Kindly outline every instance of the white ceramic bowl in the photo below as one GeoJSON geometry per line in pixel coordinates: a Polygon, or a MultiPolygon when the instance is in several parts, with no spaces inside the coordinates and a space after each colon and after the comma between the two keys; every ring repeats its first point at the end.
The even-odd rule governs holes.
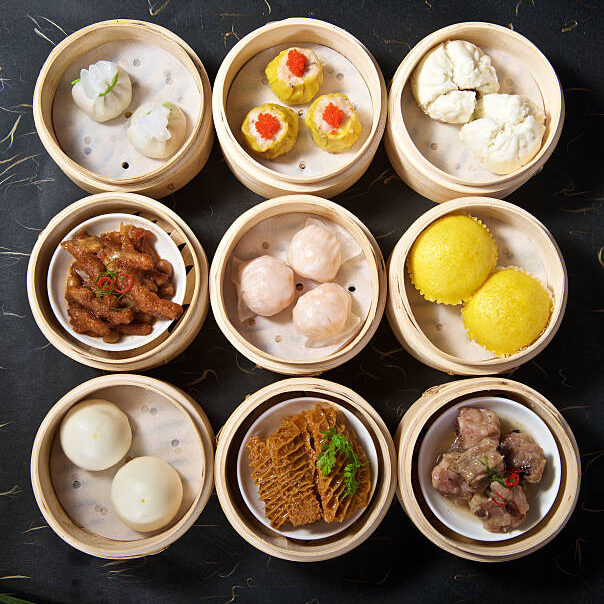
{"type": "MultiPolygon", "coordinates": [[[[68,333],[81,342],[97,349],[112,351],[123,351],[138,348],[152,341],[167,329],[173,321],[167,320],[158,320],[154,323],[152,333],[147,336],[123,335],[117,343],[105,343],[101,338],[76,333],[70,324],[65,297],[66,283],[74,257],[58,245],[50,261],[47,278],[47,285],[50,304],[58,320],[68,333]]],[[[69,232],[62,240],[68,240],[84,229],[90,233],[98,235],[120,229],[120,224],[125,223],[146,229],[154,233],[156,237],[153,246],[158,255],[172,264],[174,274],[173,281],[177,291],[171,300],[179,304],[183,302],[186,286],[186,268],[178,247],[165,231],[150,221],[134,214],[112,213],[98,216],[85,221],[69,232]]]]}
{"type": "Polygon", "coordinates": [[[420,446],[418,458],[418,474],[421,491],[428,505],[437,518],[448,527],[459,534],[480,541],[500,541],[514,538],[529,530],[544,518],[556,499],[560,485],[561,469],[560,455],[554,438],[547,426],[537,415],[524,405],[502,397],[486,396],[469,399],[454,405],[441,414],[428,429],[420,446]],[[523,525],[506,533],[492,533],[483,528],[481,520],[471,514],[469,510],[457,505],[443,496],[432,486],[431,471],[438,456],[444,452],[443,443],[452,432],[459,409],[466,406],[487,408],[497,413],[500,419],[517,429],[524,429],[542,448],[546,458],[546,465],[541,482],[533,487],[527,497],[530,507],[523,525]]]}
{"type": "Polygon", "coordinates": [[[370,464],[372,482],[371,497],[377,485],[378,462],[376,449],[369,432],[358,418],[344,407],[323,399],[310,397],[301,397],[282,402],[270,408],[255,421],[245,435],[239,450],[237,465],[237,476],[240,490],[243,498],[253,515],[268,528],[286,537],[295,539],[306,540],[322,539],[333,535],[345,529],[356,521],[366,509],[359,510],[341,523],[336,522],[330,523],[321,520],[312,524],[288,529],[274,530],[265,516],[264,511],[264,503],[258,498],[258,489],[252,478],[246,448],[246,444],[250,437],[255,436],[268,437],[278,426],[282,419],[286,417],[314,407],[317,402],[332,405],[342,411],[356,434],[360,444],[366,453],[370,464]]]}

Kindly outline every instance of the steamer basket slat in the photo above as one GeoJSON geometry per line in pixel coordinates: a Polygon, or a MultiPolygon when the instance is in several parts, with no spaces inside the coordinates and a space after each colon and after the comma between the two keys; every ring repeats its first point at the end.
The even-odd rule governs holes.
{"type": "Polygon", "coordinates": [[[562,530],[574,510],[580,489],[581,467],[579,451],[570,427],[557,409],[544,397],[526,385],[508,379],[492,377],[459,380],[431,388],[406,411],[394,437],[398,456],[398,479],[397,496],[406,513],[422,533],[440,548],[459,557],[482,562],[497,562],[515,559],[529,554],[544,546],[562,530]],[[513,539],[502,541],[476,541],[462,536],[446,527],[436,519],[427,506],[417,482],[417,452],[427,426],[438,415],[453,404],[475,396],[482,396],[487,394],[509,398],[528,407],[543,420],[551,432],[558,446],[562,464],[560,489],[553,506],[542,520],[530,530],[513,539]]]}
{"type": "Polygon", "coordinates": [[[204,323],[209,304],[208,285],[208,265],[204,250],[191,230],[181,218],[162,204],[149,198],[129,193],[102,193],[85,198],[67,207],[50,221],[48,225],[40,234],[30,256],[27,278],[28,299],[36,323],[50,343],[72,359],[89,366],[110,371],[133,371],[150,368],[166,363],[184,350],[194,339],[204,323]],[[153,222],[167,232],[180,249],[187,273],[184,301],[185,311],[178,320],[149,344],[125,351],[103,351],[86,345],[69,335],[56,318],[49,302],[46,279],[50,259],[65,235],[84,221],[95,216],[114,212],[137,214],[153,222]]]}

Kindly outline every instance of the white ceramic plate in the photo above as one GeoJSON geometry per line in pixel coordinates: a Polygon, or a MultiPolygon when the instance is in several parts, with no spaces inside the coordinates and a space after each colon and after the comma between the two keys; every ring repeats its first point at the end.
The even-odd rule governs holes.
{"type": "Polygon", "coordinates": [[[418,461],[418,473],[421,491],[431,510],[442,523],[459,534],[480,541],[500,541],[515,538],[533,527],[546,515],[556,499],[560,485],[561,467],[559,452],[555,440],[547,426],[535,413],[520,403],[501,397],[486,396],[469,399],[455,405],[447,410],[438,417],[427,431],[419,450],[418,461]],[[530,508],[523,524],[519,527],[506,533],[491,533],[484,528],[480,519],[472,515],[469,509],[459,506],[443,496],[432,486],[431,471],[439,455],[444,452],[442,443],[453,430],[459,409],[466,406],[487,408],[497,413],[500,419],[515,429],[526,431],[543,449],[546,459],[546,465],[542,479],[537,485],[531,485],[527,497],[530,508]]]}
{"type": "MultiPolygon", "coordinates": [[[[70,324],[65,297],[66,283],[74,257],[58,245],[50,261],[47,278],[49,300],[55,315],[61,324],[70,335],[81,342],[97,349],[112,351],[123,351],[135,349],[152,341],[165,331],[172,322],[171,320],[158,320],[154,323],[152,333],[147,336],[123,335],[117,343],[106,343],[100,338],[76,333],[70,324]]],[[[158,255],[172,264],[174,274],[173,281],[177,291],[171,300],[182,305],[186,288],[186,270],[183,259],[177,246],[167,233],[152,222],[136,215],[120,213],[112,213],[98,216],[85,221],[69,232],[62,240],[68,240],[84,229],[90,233],[98,235],[112,231],[119,231],[122,222],[146,229],[154,233],[156,237],[153,246],[158,255]]]]}
{"type": "Polygon", "coordinates": [[[245,446],[250,437],[255,436],[268,437],[278,426],[282,419],[286,417],[314,407],[316,403],[321,403],[331,405],[343,412],[350,425],[356,434],[360,444],[366,453],[370,464],[372,482],[371,497],[375,489],[377,481],[378,465],[377,453],[371,437],[368,431],[361,421],[352,413],[345,408],[330,401],[312,397],[301,397],[282,402],[270,408],[254,422],[244,437],[238,453],[237,472],[239,487],[244,500],[250,510],[257,519],[270,529],[286,537],[304,540],[312,540],[325,538],[333,535],[345,529],[353,523],[362,515],[366,508],[358,511],[341,523],[336,522],[328,523],[323,520],[304,526],[287,528],[278,530],[272,528],[264,513],[264,503],[258,498],[258,490],[252,478],[247,453],[245,446]]]}

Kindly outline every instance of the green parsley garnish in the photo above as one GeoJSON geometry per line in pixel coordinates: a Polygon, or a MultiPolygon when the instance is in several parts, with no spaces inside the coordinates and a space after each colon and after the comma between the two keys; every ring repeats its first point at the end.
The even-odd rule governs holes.
{"type": "Polygon", "coordinates": [[[336,462],[337,453],[341,451],[346,457],[349,463],[344,467],[344,483],[346,487],[345,496],[354,495],[358,489],[358,482],[356,478],[358,469],[367,463],[361,464],[349,440],[342,434],[338,433],[336,428],[334,427],[326,431],[322,432],[324,438],[322,442],[321,451],[317,460],[317,466],[323,475],[329,475],[332,471],[336,462]]]}
{"type": "Polygon", "coordinates": [[[119,72],[117,72],[113,79],[113,80],[109,87],[103,92],[98,94],[98,98],[106,96],[115,86],[117,84],[119,72]]]}

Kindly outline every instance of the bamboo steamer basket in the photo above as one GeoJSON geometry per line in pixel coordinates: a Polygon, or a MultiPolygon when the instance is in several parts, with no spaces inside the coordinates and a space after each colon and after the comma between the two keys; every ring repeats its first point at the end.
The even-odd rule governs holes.
{"type": "MultiPolygon", "coordinates": [[[[372,161],[384,132],[387,110],[387,94],[384,79],[378,64],[363,44],[346,31],[330,23],[308,18],[291,18],[267,24],[244,37],[229,52],[220,67],[215,81],[212,105],[216,133],[226,161],[233,173],[247,188],[267,198],[288,194],[304,193],[332,197],[352,186],[364,173],[372,161]],[[253,158],[237,141],[229,125],[227,117],[227,100],[233,80],[242,67],[259,52],[283,43],[296,44],[311,43],[320,44],[333,49],[348,59],[358,70],[369,90],[372,104],[372,125],[370,134],[358,151],[345,165],[315,176],[297,176],[281,174],[264,166],[253,158]]],[[[325,153],[325,161],[329,166],[329,154],[325,153]]]]}
{"type": "Polygon", "coordinates": [[[75,183],[89,193],[110,192],[138,192],[154,198],[164,197],[186,185],[205,165],[212,147],[214,136],[211,117],[211,89],[210,82],[202,62],[189,45],[170,31],[158,25],[141,21],[125,19],[114,19],[93,24],[75,32],[67,37],[53,49],[40,71],[34,91],[33,104],[33,114],[37,132],[48,153],[66,175],[75,183]],[[200,110],[192,131],[180,150],[158,168],[148,173],[129,178],[115,178],[103,176],[76,163],[61,149],[53,124],[53,103],[58,85],[64,72],[77,57],[105,43],[118,40],[147,42],[167,51],[182,63],[193,79],[200,94],[200,110]]]}
{"type": "Polygon", "coordinates": [[[523,36],[509,28],[489,23],[469,22],[451,25],[432,33],[419,42],[406,56],[397,70],[391,84],[388,106],[388,119],[385,138],[385,148],[391,163],[399,176],[413,189],[421,195],[436,202],[442,202],[459,197],[472,195],[504,198],[520,187],[542,169],[556,147],[561,134],[564,118],[564,100],[562,90],[555,71],[547,59],[536,46],[523,36]],[[522,65],[522,69],[528,69],[539,89],[546,112],[546,127],[540,151],[530,162],[515,172],[505,175],[493,175],[492,180],[479,183],[473,183],[451,174],[435,166],[421,153],[412,140],[405,122],[402,105],[404,91],[410,86],[411,75],[427,51],[439,44],[452,39],[462,39],[481,47],[491,47],[506,51],[516,57],[522,65]]]}
{"type": "Polygon", "coordinates": [[[152,368],[166,363],[186,349],[197,335],[205,320],[209,304],[208,287],[208,263],[204,250],[190,228],[176,213],[157,201],[140,195],[129,193],[102,193],[84,198],[70,205],[54,217],[40,234],[30,256],[27,275],[27,290],[31,311],[38,326],[50,343],[62,353],[83,364],[107,371],[134,371],[152,368]],[[109,351],[96,349],[73,338],[59,323],[50,305],[46,281],[49,264],[53,254],[65,235],[84,221],[95,216],[114,212],[137,214],[153,222],[165,231],[179,248],[187,271],[185,296],[182,304],[185,311],[178,320],[151,342],[143,346],[125,351],[109,351]]]}
{"type": "Polygon", "coordinates": [[[407,515],[425,536],[442,549],[459,557],[482,562],[495,562],[511,560],[525,556],[544,546],[562,530],[575,508],[580,488],[581,468],[579,451],[573,434],[567,422],[551,402],[530,387],[512,380],[496,377],[482,377],[457,381],[429,388],[409,409],[402,418],[395,435],[395,444],[398,455],[398,479],[397,496],[407,515]],[[417,456],[420,444],[427,428],[438,415],[457,402],[483,395],[503,396],[522,404],[538,415],[546,424],[555,439],[561,457],[561,481],[557,498],[546,516],[533,528],[515,538],[502,541],[477,541],[460,535],[437,520],[426,503],[418,483],[417,472],[417,456]]]}
{"type": "Polygon", "coordinates": [[[391,436],[381,417],[362,397],[342,385],[316,378],[290,378],[272,384],[248,396],[231,415],[218,434],[215,462],[216,491],[222,508],[233,528],[254,547],[272,556],[287,560],[302,562],[313,562],[330,559],[341,555],[356,547],[371,535],[384,517],[393,499],[396,486],[395,452],[391,436]],[[361,517],[345,530],[327,538],[307,541],[287,538],[275,532],[257,520],[248,509],[239,490],[236,467],[238,452],[243,438],[252,423],[269,408],[283,401],[304,396],[317,397],[336,403],[351,411],[365,426],[369,432],[377,450],[379,470],[378,481],[369,505],[361,517]]]}
{"type": "Polygon", "coordinates": [[[111,559],[128,559],[159,553],[183,535],[195,522],[207,503],[213,488],[214,432],[204,412],[191,397],[179,389],[162,381],[142,375],[114,374],[95,378],[81,384],[62,397],[51,409],[42,422],[34,440],[31,459],[31,477],[33,490],[36,501],[46,521],[55,533],[68,544],[90,555],[111,559]],[[127,396],[134,396],[142,400],[150,393],[183,414],[192,422],[200,440],[200,449],[203,453],[204,476],[192,504],[176,523],[159,533],[150,536],[128,541],[112,539],[98,535],[84,527],[79,526],[66,514],[53,487],[50,468],[51,447],[64,416],[73,405],[86,398],[102,397],[109,389],[113,397],[118,396],[122,388],[127,396]]]}
{"type": "Polygon", "coordinates": [[[466,197],[446,202],[433,208],[416,220],[403,235],[395,247],[388,261],[389,294],[386,309],[386,314],[390,325],[398,340],[411,355],[427,365],[452,375],[486,375],[507,372],[532,359],[546,347],[554,337],[562,321],[567,302],[568,282],[565,264],[559,248],[547,228],[528,212],[509,202],[482,197],[466,197]],[[535,250],[543,265],[546,276],[545,283],[553,298],[552,314],[546,328],[533,344],[510,356],[473,361],[449,354],[439,348],[429,339],[413,311],[407,291],[413,285],[406,285],[406,258],[416,238],[432,222],[450,213],[459,214],[470,214],[488,223],[489,219],[495,219],[530,238],[535,250]]]}
{"type": "Polygon", "coordinates": [[[243,214],[228,229],[218,246],[210,270],[210,300],[215,319],[222,332],[239,352],[260,367],[282,374],[295,376],[316,375],[338,366],[352,358],[364,348],[373,336],[382,318],[386,301],[386,273],[384,261],[379,246],[366,226],[355,216],[344,208],[328,200],[309,195],[288,195],[260,203],[243,214]],[[369,263],[373,287],[371,304],[368,315],[356,336],[340,349],[319,360],[290,360],[271,355],[250,343],[237,330],[229,318],[225,301],[224,289],[229,259],[238,242],[248,231],[267,218],[296,212],[312,214],[330,220],[346,229],[361,247],[362,252],[369,263]]]}

